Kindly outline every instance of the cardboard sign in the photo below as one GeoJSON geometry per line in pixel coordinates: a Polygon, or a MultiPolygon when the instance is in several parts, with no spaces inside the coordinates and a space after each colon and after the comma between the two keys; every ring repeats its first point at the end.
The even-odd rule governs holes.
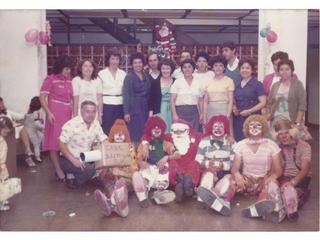
{"type": "Polygon", "coordinates": [[[102,160],[100,161],[95,162],[95,165],[96,169],[100,169],[106,167],[124,166],[128,166],[131,165],[132,159],[130,150],[131,146],[131,143],[106,143],[101,146],[102,158],[102,160]]]}

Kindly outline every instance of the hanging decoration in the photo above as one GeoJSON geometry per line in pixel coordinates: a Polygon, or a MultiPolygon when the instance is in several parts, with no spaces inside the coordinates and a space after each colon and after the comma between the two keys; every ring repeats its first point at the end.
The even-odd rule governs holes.
{"type": "Polygon", "coordinates": [[[267,43],[273,43],[277,41],[278,37],[277,33],[276,32],[271,30],[271,27],[269,23],[268,23],[266,27],[261,29],[259,35],[263,38],[267,38],[265,39],[269,42],[267,43]]]}
{"type": "Polygon", "coordinates": [[[39,44],[45,45],[52,46],[51,41],[51,26],[49,21],[46,21],[46,30],[44,31],[40,31],[39,33],[39,30],[34,28],[28,30],[25,34],[25,38],[26,42],[32,44],[36,44],[41,45],[39,44]]]}
{"type": "Polygon", "coordinates": [[[176,52],[176,43],[171,30],[166,22],[163,22],[161,26],[159,25],[158,25],[155,26],[156,40],[157,47],[160,57],[165,58],[170,58],[170,55],[176,52]]]}

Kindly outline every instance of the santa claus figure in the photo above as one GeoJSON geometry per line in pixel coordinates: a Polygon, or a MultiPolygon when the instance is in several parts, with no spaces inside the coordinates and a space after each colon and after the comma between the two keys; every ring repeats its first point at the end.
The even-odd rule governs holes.
{"type": "Polygon", "coordinates": [[[156,189],[152,197],[157,204],[166,204],[173,201],[175,198],[174,192],[166,190],[169,186],[169,179],[168,162],[180,156],[174,153],[176,152],[175,148],[172,143],[166,140],[165,139],[166,124],[163,119],[157,116],[154,116],[149,118],[145,125],[145,128],[143,137],[144,141],[138,146],[138,163],[140,168],[140,172],[135,172],[133,176],[133,184],[140,206],[144,208],[148,206],[148,194],[151,189],[156,189]]]}
{"type": "Polygon", "coordinates": [[[170,54],[175,53],[176,49],[176,43],[174,39],[173,35],[168,26],[166,22],[164,22],[161,26],[157,25],[155,26],[156,38],[156,42],[158,46],[159,49],[163,49],[165,52],[170,54]]]}
{"type": "MultiPolygon", "coordinates": [[[[98,189],[94,193],[95,199],[103,214],[109,216],[113,212],[117,213],[120,217],[125,217],[129,214],[128,199],[128,188],[132,188],[132,183],[131,181],[133,174],[137,169],[137,164],[135,158],[135,151],[132,143],[131,153],[132,161],[131,166],[123,167],[111,167],[103,169],[99,174],[100,179],[103,183],[105,189],[105,193],[98,189]]],[[[117,119],[111,129],[109,135],[109,139],[108,139],[110,143],[131,143],[131,140],[129,132],[125,122],[123,119],[117,119]]]]}
{"type": "Polygon", "coordinates": [[[234,155],[232,148],[233,146],[228,139],[229,133],[230,133],[229,126],[229,122],[227,117],[223,115],[213,116],[209,121],[206,126],[206,132],[209,136],[205,137],[200,141],[197,153],[196,160],[200,163],[202,172],[203,172],[199,188],[197,189],[198,197],[198,201],[202,202],[201,196],[205,195],[208,190],[213,190],[215,186],[223,186],[228,187],[229,182],[223,181],[218,181],[227,174],[230,174],[231,167],[234,155]]]}
{"type": "Polygon", "coordinates": [[[169,180],[171,185],[175,188],[176,198],[176,202],[181,202],[187,197],[191,197],[194,193],[194,188],[198,185],[200,178],[200,164],[195,159],[201,135],[194,133],[193,129],[190,123],[183,120],[179,119],[172,124],[171,129],[171,136],[175,147],[179,153],[180,157],[169,161],[169,180]]]}

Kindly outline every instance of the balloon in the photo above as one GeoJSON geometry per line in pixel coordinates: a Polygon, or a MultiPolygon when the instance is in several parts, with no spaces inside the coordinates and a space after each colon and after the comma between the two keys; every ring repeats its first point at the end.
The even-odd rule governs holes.
{"type": "Polygon", "coordinates": [[[278,36],[277,35],[274,31],[270,31],[267,35],[267,41],[271,43],[272,43],[276,42],[278,36]]]}
{"type": "Polygon", "coordinates": [[[260,36],[263,38],[265,38],[270,31],[270,29],[268,28],[263,28],[260,32],[260,36]]]}
{"type": "Polygon", "coordinates": [[[25,40],[29,43],[36,43],[36,42],[38,38],[39,31],[36,29],[31,29],[27,31],[25,35],[25,40]]]}
{"type": "Polygon", "coordinates": [[[49,38],[48,34],[44,31],[40,31],[39,35],[39,39],[40,43],[44,45],[48,44],[49,40],[49,38]]]}

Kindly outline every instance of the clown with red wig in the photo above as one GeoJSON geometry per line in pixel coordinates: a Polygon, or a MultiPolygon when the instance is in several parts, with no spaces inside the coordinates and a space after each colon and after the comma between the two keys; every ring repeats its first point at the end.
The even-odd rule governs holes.
{"type": "MultiPolygon", "coordinates": [[[[213,116],[209,121],[206,126],[206,133],[210,136],[205,137],[200,141],[196,157],[196,161],[200,163],[203,173],[198,191],[201,192],[204,188],[208,190],[212,190],[215,186],[219,187],[222,183],[220,179],[227,174],[230,174],[230,171],[234,155],[232,148],[233,146],[228,139],[230,132],[229,126],[229,122],[227,117],[223,115],[213,116]]],[[[202,202],[201,197],[198,196],[198,201],[202,202]]]]}
{"type": "Polygon", "coordinates": [[[144,141],[139,145],[137,156],[140,170],[134,173],[132,179],[134,190],[139,201],[140,206],[144,208],[149,206],[148,197],[149,189],[156,189],[152,197],[157,204],[166,204],[173,201],[175,198],[174,192],[167,190],[169,183],[168,161],[175,158],[175,148],[171,142],[165,140],[166,124],[163,119],[157,116],[154,116],[149,118],[145,125],[145,128],[143,138],[144,141]]]}

